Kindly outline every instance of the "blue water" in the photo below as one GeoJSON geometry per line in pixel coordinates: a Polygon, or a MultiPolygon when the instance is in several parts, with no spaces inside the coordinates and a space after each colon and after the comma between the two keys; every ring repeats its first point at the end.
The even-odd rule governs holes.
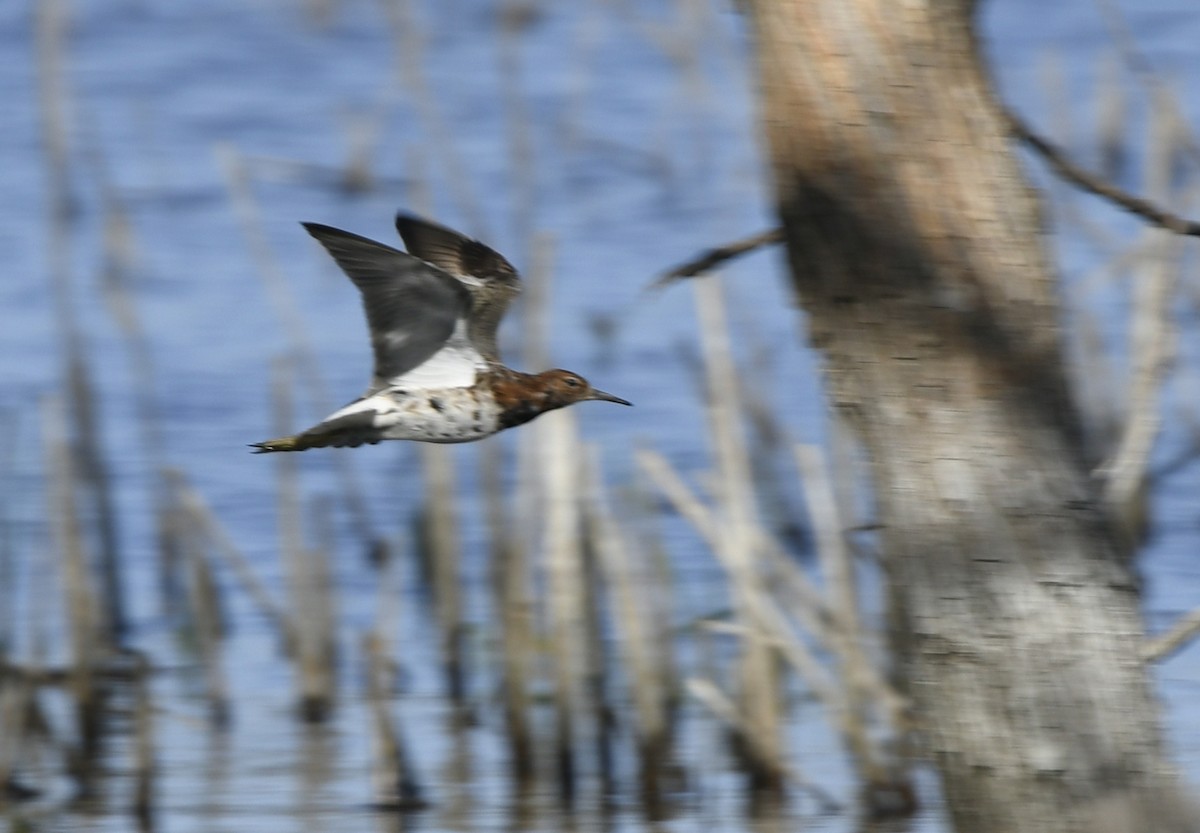
{"type": "MultiPolygon", "coordinates": [[[[74,2],[67,49],[71,191],[76,209],[67,246],[74,305],[99,395],[104,445],[113,464],[137,643],[168,668],[181,656],[155,595],[151,465],[137,423],[130,354],[101,293],[104,181],[131,219],[136,305],[152,354],[169,462],[183,470],[272,589],[281,590],[273,461],[247,454],[245,444],[271,436],[271,363],[295,347],[233,204],[221,154],[243,157],[260,228],[307,337],[332,407],[360,393],[370,368],[359,297],[297,223],[311,219],[389,241],[394,210],[408,206],[482,237],[527,270],[533,257],[521,216],[553,245],[553,273],[547,338],[550,360],[637,404],[630,412],[599,404],[576,408],[584,437],[598,446],[613,483],[633,475],[632,448],[657,449],[692,477],[710,464],[697,382],[688,357],[697,354],[692,293],[685,286],[649,297],[642,290],[657,272],[705,248],[766,228],[770,221],[745,44],[737,16],[722,5],[698,4],[695,35],[676,4],[541,4],[533,22],[508,45],[516,56],[519,116],[514,120],[496,4],[472,0],[412,4],[417,36],[399,55],[380,3],[340,2],[323,23],[304,12],[313,4],[280,0],[74,2]],[[337,185],[351,148],[348,125],[364,119],[375,124],[371,190],[349,193],[337,185]],[[405,55],[419,61],[423,93],[403,73],[405,55]],[[661,47],[675,38],[694,45],[675,61],[661,47]],[[611,343],[595,336],[596,320],[615,322],[611,343]]],[[[241,593],[226,593],[235,627],[225,659],[235,706],[235,731],[224,738],[207,732],[196,682],[185,670],[156,677],[163,766],[159,824],[166,830],[390,829],[395,820],[367,811],[368,718],[358,698],[356,661],[347,661],[345,696],[333,725],[308,731],[291,720],[291,673],[265,623],[241,593]]],[[[61,352],[50,288],[49,183],[42,154],[30,2],[0,5],[0,247],[6,254],[0,288],[0,426],[14,458],[3,488],[24,607],[52,580],[36,555],[47,550],[39,404],[62,387],[61,352]]],[[[1072,124],[1069,148],[1092,163],[1097,67],[1115,48],[1095,3],[994,0],[983,8],[986,45],[1004,97],[1038,125],[1072,124]],[[1062,67],[1069,113],[1044,88],[1049,56],[1062,67]]],[[[414,823],[428,830],[509,828],[511,822],[496,724],[467,737],[472,776],[456,781],[447,764],[455,755],[429,647],[434,635],[407,598],[412,631],[403,648],[414,677],[400,711],[437,806],[414,823]]],[[[816,371],[788,298],[777,252],[763,252],[729,267],[725,280],[738,353],[796,440],[819,441],[825,429],[816,371]]],[[[1194,466],[1157,483],[1152,506],[1157,529],[1144,560],[1149,621],[1158,630],[1200,602],[1194,466]]],[[[1123,3],[1136,42],[1172,86],[1190,124],[1200,124],[1200,95],[1185,82],[1200,59],[1200,19],[1187,0],[1123,3]]],[[[412,447],[383,446],[352,455],[377,534],[400,540],[423,492],[412,447]]],[[[1192,647],[1160,666],[1173,744],[1186,771],[1200,776],[1200,649],[1192,647]]],[[[338,512],[338,575],[347,640],[370,621],[376,589],[348,517],[338,512]]],[[[1053,237],[1070,303],[1084,304],[1118,335],[1126,294],[1115,289],[1078,301],[1071,282],[1108,256],[1076,234],[1053,237]]],[[[118,754],[116,776],[101,806],[75,813],[51,795],[30,813],[61,830],[129,830],[118,754]]],[[[850,789],[835,742],[811,708],[796,726],[798,765],[821,774],[834,792],[850,789]]],[[[1196,364],[1184,361],[1167,391],[1169,420],[1156,455],[1165,462],[1189,441],[1196,364]]],[[[714,770],[714,784],[672,828],[742,825],[734,780],[714,770]]],[[[681,524],[666,527],[697,598],[707,600],[720,572],[681,524]]],[[[1059,198],[1119,240],[1134,240],[1139,224],[1087,197],[1067,194],[1059,198]]],[[[332,494],[341,488],[327,454],[300,459],[306,494],[332,494]]],[[[468,568],[481,568],[483,525],[467,522],[463,530],[468,568]]],[[[713,727],[688,737],[696,761],[723,754],[713,727]]],[[[297,397],[296,426],[324,415],[306,387],[297,397]]],[[[523,322],[518,313],[501,334],[517,367],[523,322]]],[[[477,479],[474,449],[453,450],[465,487],[477,479]]],[[[1131,108],[1133,153],[1144,147],[1144,106],[1131,108]]],[[[825,819],[811,829],[845,829],[846,819],[825,819]]],[[[618,813],[615,825],[633,830],[635,813],[618,813]]],[[[1195,338],[1185,334],[1183,356],[1196,356],[1195,338]]],[[[913,829],[940,829],[930,816],[913,829]]],[[[1134,102],[1148,96],[1129,81],[1134,102]]]]}

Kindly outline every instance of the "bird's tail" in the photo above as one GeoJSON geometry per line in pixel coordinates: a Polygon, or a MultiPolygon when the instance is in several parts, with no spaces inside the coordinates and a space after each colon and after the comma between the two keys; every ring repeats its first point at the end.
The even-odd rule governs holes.
{"type": "Polygon", "coordinates": [[[254,453],[264,453],[302,451],[311,448],[320,447],[330,444],[326,442],[322,442],[319,436],[315,437],[310,435],[300,434],[251,444],[254,453]]]}
{"type": "Polygon", "coordinates": [[[379,442],[378,432],[371,430],[373,412],[349,414],[325,421],[291,437],[282,437],[261,443],[250,443],[256,454],[269,454],[273,451],[304,451],[308,449],[333,448],[356,448],[365,443],[375,444],[379,442]]]}

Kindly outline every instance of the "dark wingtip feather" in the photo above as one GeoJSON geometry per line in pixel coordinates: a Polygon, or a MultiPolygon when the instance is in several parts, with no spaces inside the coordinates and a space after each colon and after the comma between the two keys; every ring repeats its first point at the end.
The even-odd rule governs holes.
{"type": "Polygon", "coordinates": [[[333,227],[324,224],[306,221],[301,221],[302,227],[312,236],[319,239],[319,235],[323,233],[336,232],[341,231],[333,227]]]}
{"type": "Polygon", "coordinates": [[[395,214],[394,221],[395,227],[402,237],[405,235],[405,231],[420,227],[431,227],[440,229],[457,234],[444,226],[413,213],[404,210],[400,210],[395,214]]]}
{"type": "Polygon", "coordinates": [[[465,275],[491,282],[495,281],[513,287],[513,291],[518,291],[517,271],[503,256],[486,244],[453,229],[402,210],[395,215],[395,225],[410,254],[454,275],[465,275]]]}
{"type": "Polygon", "coordinates": [[[302,227],[315,239],[332,252],[334,247],[344,247],[348,245],[357,244],[376,251],[405,255],[406,254],[392,247],[364,236],[328,225],[312,222],[301,222],[302,227]]]}

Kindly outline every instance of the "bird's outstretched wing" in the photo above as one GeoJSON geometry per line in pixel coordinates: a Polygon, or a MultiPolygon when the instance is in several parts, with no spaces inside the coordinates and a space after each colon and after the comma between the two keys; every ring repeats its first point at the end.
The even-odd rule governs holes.
{"type": "Polygon", "coordinates": [[[484,358],[491,362],[500,362],[496,342],[496,331],[509,303],[522,290],[518,272],[503,256],[486,245],[443,226],[405,213],[398,213],[395,221],[396,227],[409,252],[416,257],[460,278],[471,293],[472,299],[468,331],[469,340],[484,358]]]}
{"type": "Polygon", "coordinates": [[[472,307],[471,293],[466,285],[429,261],[348,232],[316,223],[303,223],[304,228],[327,249],[339,266],[360,290],[370,332],[374,355],[374,374],[369,393],[377,392],[424,363],[444,348],[455,332],[456,324],[467,317],[472,307]]]}

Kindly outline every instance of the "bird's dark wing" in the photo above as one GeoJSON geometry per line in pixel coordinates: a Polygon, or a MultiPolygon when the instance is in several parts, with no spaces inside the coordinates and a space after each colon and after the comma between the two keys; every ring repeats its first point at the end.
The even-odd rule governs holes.
{"type": "Polygon", "coordinates": [[[327,249],[339,266],[360,290],[371,336],[375,362],[371,393],[385,387],[387,382],[416,368],[440,350],[451,337],[457,321],[466,316],[471,308],[471,293],[462,282],[421,259],[352,233],[316,223],[303,223],[304,228],[327,249]]]}
{"type": "Polygon", "coordinates": [[[395,219],[396,228],[411,254],[455,276],[461,276],[473,296],[467,338],[488,361],[499,362],[496,341],[496,330],[510,302],[522,290],[518,272],[503,256],[484,244],[438,224],[400,212],[395,219]]]}

